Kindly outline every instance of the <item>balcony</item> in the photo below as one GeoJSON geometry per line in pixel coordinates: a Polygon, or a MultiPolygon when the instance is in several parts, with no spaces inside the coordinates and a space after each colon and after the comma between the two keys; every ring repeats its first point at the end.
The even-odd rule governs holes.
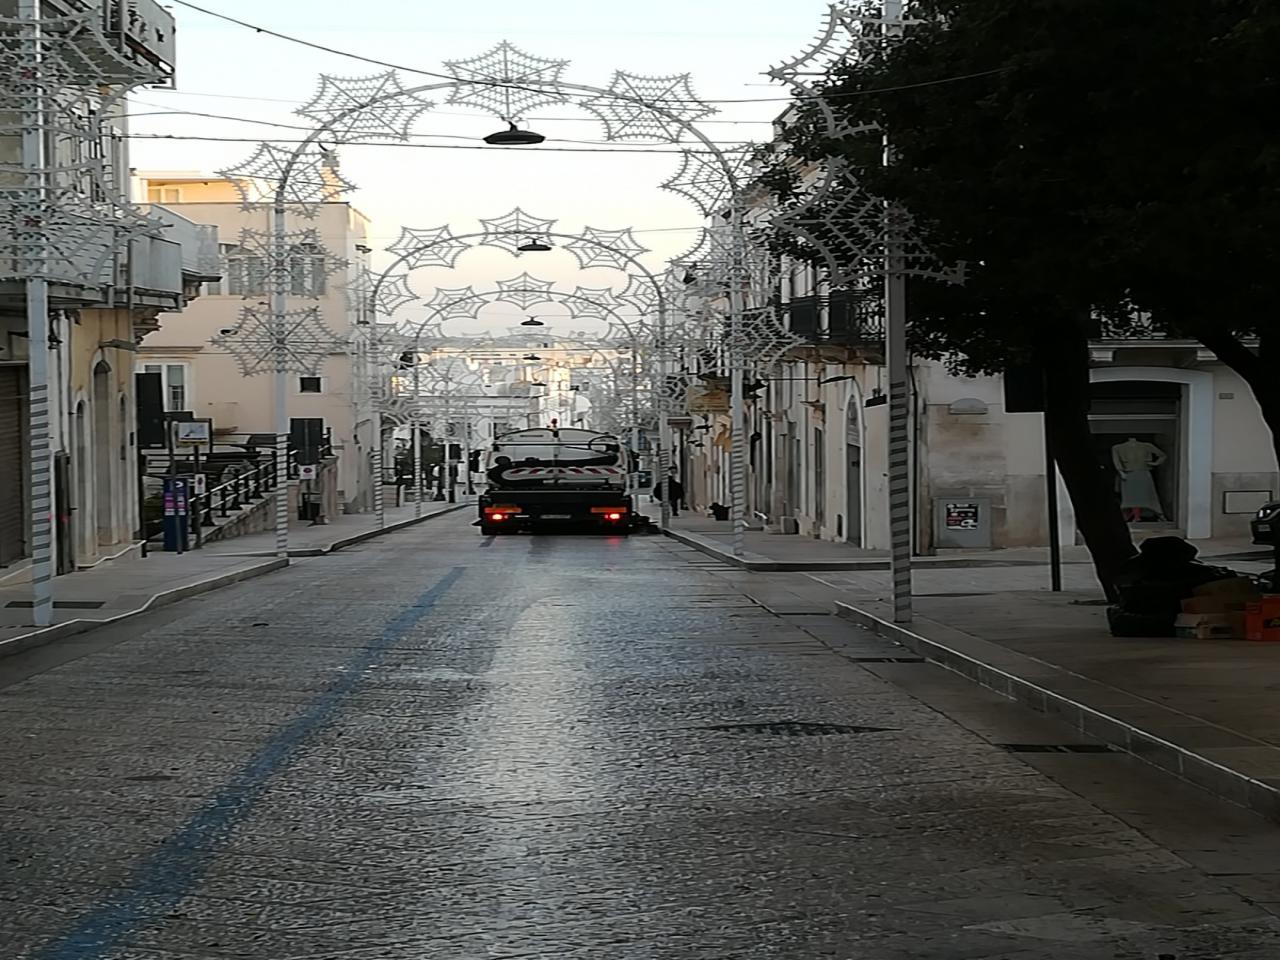
{"type": "Polygon", "coordinates": [[[164,223],[162,231],[164,239],[178,242],[181,246],[181,261],[182,271],[189,281],[197,284],[221,279],[222,269],[218,249],[218,237],[217,228],[211,225],[197,223],[162,205],[156,204],[147,204],[141,206],[147,215],[164,223]]]}
{"type": "Polygon", "coordinates": [[[866,291],[838,290],[825,297],[805,297],[793,299],[784,306],[791,332],[807,341],[789,351],[795,359],[822,359],[834,362],[861,360],[876,363],[883,362],[884,342],[884,321],[881,297],[877,293],[866,291]]]}
{"type": "MultiPolygon", "coordinates": [[[[100,12],[102,33],[117,55],[146,64],[171,77],[174,69],[176,52],[175,21],[172,14],[155,0],[43,0],[43,15],[48,18],[93,11],[100,12]]],[[[0,16],[15,17],[17,10],[17,0],[0,0],[0,16]]],[[[86,52],[92,60],[101,57],[96,51],[86,47],[86,52]]],[[[102,67],[109,72],[115,67],[103,60],[102,67]]]]}

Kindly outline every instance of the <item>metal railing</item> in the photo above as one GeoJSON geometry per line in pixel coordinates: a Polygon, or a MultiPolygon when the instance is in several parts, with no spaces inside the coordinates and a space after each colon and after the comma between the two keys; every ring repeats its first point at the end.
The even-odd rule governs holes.
{"type": "Polygon", "coordinates": [[[202,528],[218,524],[215,517],[224,519],[248,505],[259,500],[278,487],[276,460],[270,456],[258,465],[216,485],[203,494],[192,497],[192,512],[196,546],[201,546],[203,539],[202,528]]]}

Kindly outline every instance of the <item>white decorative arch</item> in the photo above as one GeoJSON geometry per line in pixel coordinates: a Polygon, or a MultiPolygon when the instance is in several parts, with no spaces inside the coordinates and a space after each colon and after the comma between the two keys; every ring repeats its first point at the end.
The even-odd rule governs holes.
{"type": "Polygon", "coordinates": [[[1180,492],[1188,539],[1209,539],[1212,535],[1212,492],[1214,386],[1212,373],[1205,371],[1158,366],[1094,367],[1090,372],[1090,382],[1152,381],[1178,384],[1182,386],[1181,447],[1179,465],[1184,480],[1180,492]]]}

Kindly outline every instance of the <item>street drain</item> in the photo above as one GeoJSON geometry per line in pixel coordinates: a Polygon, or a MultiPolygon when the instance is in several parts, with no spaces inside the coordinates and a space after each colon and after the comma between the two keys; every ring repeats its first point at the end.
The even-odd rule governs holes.
{"type": "Polygon", "coordinates": [[[848,659],[853,662],[864,663],[924,663],[928,662],[926,658],[918,657],[849,657],[848,659]]]}
{"type": "Polygon", "coordinates": [[[769,722],[715,725],[703,728],[712,731],[769,736],[792,737],[831,736],[890,731],[891,728],[874,727],[814,722],[784,721],[769,722]]]}
{"type": "Polygon", "coordinates": [[[1109,745],[1103,744],[1030,744],[1001,743],[995,745],[1011,753],[1065,753],[1088,754],[1119,753],[1117,749],[1109,745]]]}
{"type": "Polygon", "coordinates": [[[174,776],[159,774],[149,774],[147,775],[140,775],[124,777],[123,780],[134,782],[166,782],[176,780],[174,776]]]}

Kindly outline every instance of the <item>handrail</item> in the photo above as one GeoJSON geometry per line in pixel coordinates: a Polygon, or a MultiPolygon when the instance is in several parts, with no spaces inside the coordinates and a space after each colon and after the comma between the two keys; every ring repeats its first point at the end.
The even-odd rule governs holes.
{"type": "MultiPolygon", "coordinates": [[[[280,486],[275,456],[268,456],[254,467],[214,486],[202,494],[196,495],[191,498],[196,549],[203,545],[203,527],[215,525],[215,512],[218,517],[225,518],[276,489],[280,486]]],[[[286,480],[296,478],[298,474],[297,453],[290,449],[286,464],[286,480]]]]}

